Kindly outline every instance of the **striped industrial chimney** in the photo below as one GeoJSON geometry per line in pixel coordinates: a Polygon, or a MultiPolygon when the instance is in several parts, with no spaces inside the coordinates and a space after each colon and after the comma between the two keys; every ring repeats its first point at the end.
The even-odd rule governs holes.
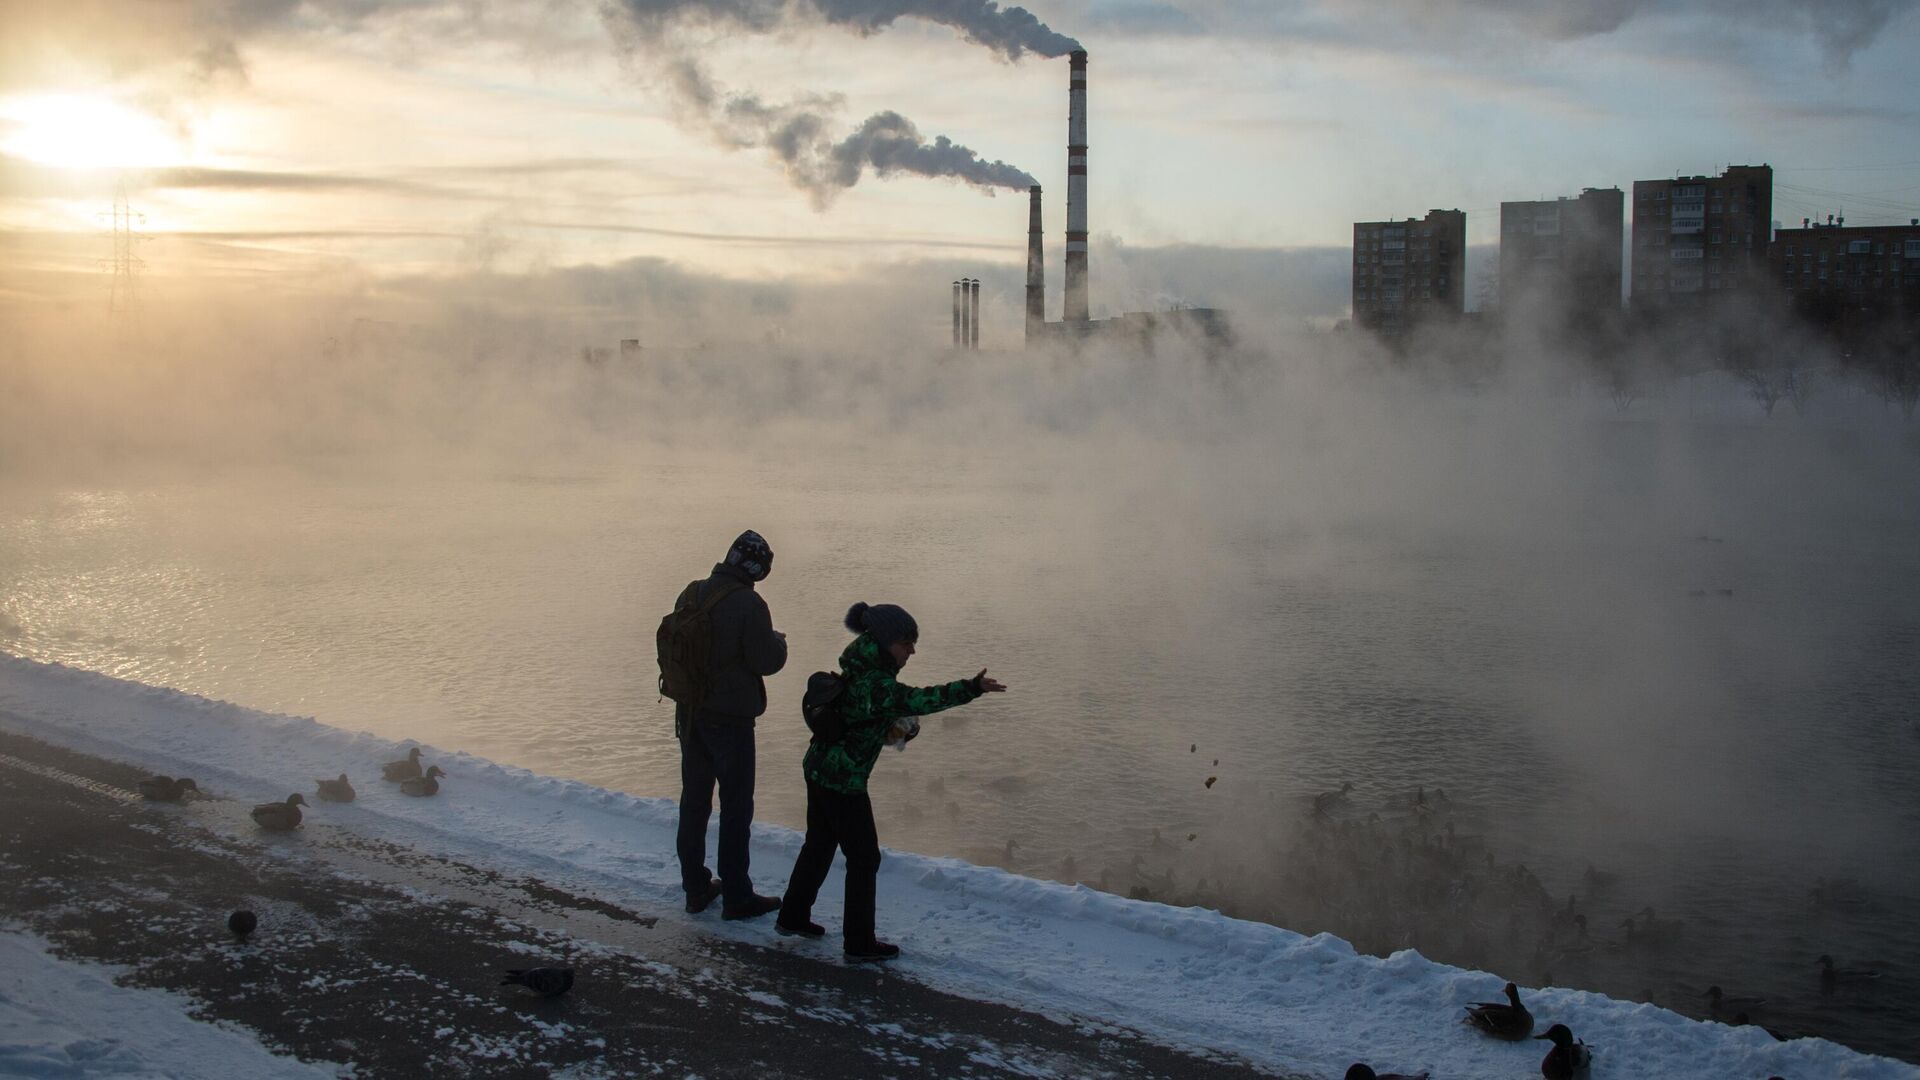
{"type": "Polygon", "coordinates": [[[1025,338],[1030,343],[1044,333],[1044,265],[1042,219],[1042,189],[1038,184],[1029,187],[1030,199],[1030,219],[1027,264],[1025,338]]]}
{"type": "Polygon", "coordinates": [[[972,279],[969,285],[969,294],[970,325],[968,336],[968,347],[972,349],[978,349],[979,337],[979,298],[980,280],[972,279]]]}
{"type": "Polygon", "coordinates": [[[1089,319],[1088,298],[1087,123],[1086,82],[1087,52],[1076,49],[1070,55],[1070,91],[1067,213],[1063,319],[1070,322],[1083,322],[1089,319]]]}
{"type": "Polygon", "coordinates": [[[963,346],[963,320],[964,286],[963,281],[957,280],[952,284],[952,344],[955,349],[963,346]]]}

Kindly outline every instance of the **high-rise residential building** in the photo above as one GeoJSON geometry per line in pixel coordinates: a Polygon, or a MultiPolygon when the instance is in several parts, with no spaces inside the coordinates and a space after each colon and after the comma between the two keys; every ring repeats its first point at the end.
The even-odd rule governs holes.
{"type": "Polygon", "coordinates": [[[1769,258],[1771,278],[1792,294],[1797,306],[1810,313],[1825,307],[1837,314],[1845,310],[1906,311],[1920,314],[1920,218],[1903,225],[1846,227],[1842,220],[1823,224],[1803,219],[1801,228],[1776,231],[1769,258]]]}
{"type": "Polygon", "coordinates": [[[1755,166],[1731,166],[1718,177],[1696,176],[1633,182],[1632,303],[1636,308],[1699,304],[1730,295],[1752,294],[1765,279],[1772,211],[1772,169],[1766,164],[1755,166]]]}
{"type": "Polygon", "coordinates": [[[1432,210],[1422,219],[1354,223],[1352,301],[1355,323],[1362,328],[1384,331],[1401,331],[1430,318],[1461,315],[1464,311],[1465,279],[1466,215],[1462,210],[1432,210]]]}
{"type": "Polygon", "coordinates": [[[1586,188],[1578,198],[1563,197],[1546,201],[1502,201],[1499,258],[1499,306],[1510,318],[1536,315],[1564,324],[1590,323],[1596,317],[1618,314],[1621,303],[1625,195],[1617,188],[1586,188]]]}

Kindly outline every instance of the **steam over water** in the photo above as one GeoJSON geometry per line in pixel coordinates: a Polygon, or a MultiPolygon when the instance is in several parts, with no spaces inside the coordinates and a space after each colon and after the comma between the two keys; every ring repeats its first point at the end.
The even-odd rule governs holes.
{"type": "MultiPolygon", "coordinates": [[[[1758,1021],[1920,1061],[1920,462],[1894,420],[1829,425],[1726,415],[1622,421],[1578,401],[1518,410],[1478,400],[1385,395],[1332,421],[1304,409],[1251,419],[1236,437],[1071,431],[1012,441],[920,435],[909,416],[875,430],[687,435],[666,448],[612,441],[527,464],[444,462],[196,472],[194,480],[0,486],[0,650],[447,747],[628,791],[671,797],[679,786],[669,707],[655,700],[651,632],[681,584],[705,573],[742,527],[760,529],[777,553],[765,594],[792,650],[759,728],[759,819],[802,824],[800,684],[845,644],[839,617],[853,600],[903,603],[924,629],[909,681],[936,682],[990,668],[1013,692],[937,718],[904,754],[886,753],[874,779],[883,843],[1212,904],[1385,950],[1414,944],[1434,957],[1656,1001],[1703,1016],[1705,986],[1771,999],[1758,1021]],[[1495,856],[1467,915],[1378,920],[1349,865],[1439,835],[1409,809],[1417,788],[1449,797],[1445,821],[1495,856]],[[1523,900],[1493,901],[1523,863],[1557,905],[1576,892],[1596,945],[1572,951],[1523,900]],[[1619,947],[1621,919],[1647,905],[1687,926],[1665,947],[1619,947]],[[1885,978],[1823,997],[1813,960],[1822,952],[1885,978]],[[1817,878],[1858,879],[1859,901],[1817,909],[1808,899],[1817,878]],[[1311,798],[1345,782],[1355,791],[1316,822],[1311,798]],[[1619,880],[1595,898],[1583,874],[1589,863],[1619,880]]],[[[788,866],[756,864],[762,891],[779,888],[788,866]]]]}

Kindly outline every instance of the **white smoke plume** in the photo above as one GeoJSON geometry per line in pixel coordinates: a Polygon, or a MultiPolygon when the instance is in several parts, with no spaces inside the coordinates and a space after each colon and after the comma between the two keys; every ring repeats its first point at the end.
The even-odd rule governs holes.
{"type": "Polygon", "coordinates": [[[993,0],[609,0],[607,10],[627,18],[644,33],[657,38],[674,25],[699,25],[764,33],[811,17],[864,36],[881,31],[900,18],[913,18],[945,26],[1013,61],[1030,51],[1043,57],[1058,57],[1080,47],[1074,40],[1052,30],[1023,7],[1002,7],[993,0]]]}

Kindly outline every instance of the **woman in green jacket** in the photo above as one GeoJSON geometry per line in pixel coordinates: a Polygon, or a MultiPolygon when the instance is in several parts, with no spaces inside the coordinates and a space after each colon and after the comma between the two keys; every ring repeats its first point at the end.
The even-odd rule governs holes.
{"type": "Polygon", "coordinates": [[[782,934],[823,937],[826,930],[811,920],[811,909],[838,848],[846,857],[846,891],[843,929],[845,954],[850,961],[886,960],[899,954],[897,946],[878,940],[875,931],[876,883],[881,857],[867,781],[883,747],[892,741],[910,738],[919,731],[916,718],[970,702],[984,693],[1005,691],[1005,687],[982,671],[972,678],[924,688],[902,685],[895,676],[916,651],[918,628],[911,615],[897,605],[856,603],[847,613],[844,624],[857,635],[838,658],[845,685],[838,702],[845,733],[834,742],[811,741],[802,764],[808,792],[806,837],[789,880],[775,928],[782,934]]]}

